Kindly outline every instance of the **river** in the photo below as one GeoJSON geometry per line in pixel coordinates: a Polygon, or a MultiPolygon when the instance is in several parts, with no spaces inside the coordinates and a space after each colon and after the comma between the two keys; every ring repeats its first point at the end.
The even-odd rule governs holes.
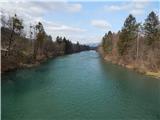
{"type": "Polygon", "coordinates": [[[1,100],[2,120],[133,120],[160,120],[160,81],[134,72],[126,69],[119,66],[108,63],[101,59],[98,53],[94,51],[88,51],[75,54],[58,57],[54,59],[50,59],[38,67],[20,70],[15,71],[3,74],[1,84],[1,100]]]}

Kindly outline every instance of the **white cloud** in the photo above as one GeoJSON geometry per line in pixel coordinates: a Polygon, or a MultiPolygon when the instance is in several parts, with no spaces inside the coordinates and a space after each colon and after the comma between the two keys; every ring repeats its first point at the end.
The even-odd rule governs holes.
{"type": "Polygon", "coordinates": [[[130,11],[131,14],[136,15],[142,15],[144,12],[144,10],[140,9],[136,9],[138,10],[134,9],[130,11]]]}
{"type": "Polygon", "coordinates": [[[55,22],[48,21],[44,20],[42,20],[42,24],[43,23],[46,30],[54,32],[55,31],[59,32],[74,33],[79,32],[77,33],[82,32],[86,32],[87,30],[86,29],[82,29],[77,27],[67,26],[68,25],[59,24],[55,22]]]}
{"type": "Polygon", "coordinates": [[[107,21],[103,20],[93,20],[91,21],[91,25],[92,25],[98,28],[103,29],[110,29],[111,27],[111,26],[107,21]]]}
{"type": "Polygon", "coordinates": [[[123,4],[121,5],[117,5],[105,6],[105,9],[108,11],[119,11],[127,9],[129,7],[128,4],[123,4]]]}
{"type": "Polygon", "coordinates": [[[59,11],[64,12],[69,12],[71,13],[76,12],[80,12],[82,8],[82,5],[77,3],[73,3],[61,2],[39,2],[34,1],[30,2],[4,2],[0,4],[1,9],[4,9],[9,11],[13,10],[11,11],[17,12],[21,11],[22,12],[28,13],[28,14],[37,16],[42,15],[47,12],[51,11],[55,12],[59,11]]]}
{"type": "Polygon", "coordinates": [[[78,12],[82,9],[82,5],[80,4],[72,4],[68,6],[66,6],[66,10],[67,9],[71,12],[78,12]]]}
{"type": "MultiPolygon", "coordinates": [[[[9,1],[11,2],[5,2],[0,4],[1,12],[3,12],[8,16],[13,16],[15,13],[19,16],[17,17],[23,18],[25,28],[25,32],[26,30],[29,34],[29,28],[30,24],[34,25],[38,23],[37,22],[41,21],[47,33],[48,34],[52,35],[53,39],[54,40],[58,35],[60,36],[64,36],[72,38],[71,36],[83,33],[87,31],[86,29],[78,28],[80,27],[71,26],[61,23],[54,21],[49,21],[44,19],[43,16],[47,13],[52,11],[53,12],[64,12],[70,14],[77,12],[80,12],[82,8],[82,5],[77,3],[58,2],[32,2],[34,1],[28,2],[15,2],[9,1]]],[[[74,40],[77,41],[78,41],[78,39],[74,40]]]]}
{"type": "Polygon", "coordinates": [[[42,17],[47,13],[52,11],[53,12],[65,12],[72,13],[79,12],[82,8],[81,4],[70,3],[64,2],[4,2],[0,4],[1,11],[5,12],[9,15],[11,16],[15,14],[15,13],[20,17],[24,19],[24,21],[30,22],[34,22],[40,20],[42,20],[42,17]]]}
{"type": "MultiPolygon", "coordinates": [[[[68,39],[72,40],[72,42],[76,42],[75,43],[80,40],[82,40],[80,39],[82,38],[77,35],[82,34],[84,35],[85,34],[87,30],[85,29],[80,28],[66,25],[58,23],[51,21],[42,20],[42,25],[43,23],[44,27],[48,34],[52,35],[53,40],[55,40],[57,36],[64,36],[68,39]]],[[[80,41],[83,42],[85,41],[80,41]]]]}
{"type": "Polygon", "coordinates": [[[122,3],[118,5],[114,5],[108,6],[109,5],[104,6],[104,9],[107,11],[112,12],[123,11],[127,11],[132,14],[135,15],[140,15],[144,13],[144,8],[148,5],[149,1],[150,0],[138,0],[140,1],[136,0],[131,0],[133,1],[128,2],[130,1],[124,3],[123,1],[122,3]]]}

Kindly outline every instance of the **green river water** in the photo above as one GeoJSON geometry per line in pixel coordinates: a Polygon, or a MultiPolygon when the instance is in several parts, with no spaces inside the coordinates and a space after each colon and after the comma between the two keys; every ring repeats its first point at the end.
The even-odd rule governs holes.
{"type": "Polygon", "coordinates": [[[106,62],[102,60],[98,53],[94,51],[88,51],[75,54],[58,57],[54,59],[50,59],[38,67],[14,71],[9,73],[2,74],[1,89],[1,112],[2,120],[160,120],[160,80],[155,79],[139,74],[116,65],[111,64],[106,62]]]}

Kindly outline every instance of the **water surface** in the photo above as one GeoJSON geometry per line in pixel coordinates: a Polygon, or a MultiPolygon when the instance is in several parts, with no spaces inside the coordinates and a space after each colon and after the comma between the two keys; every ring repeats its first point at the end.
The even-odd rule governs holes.
{"type": "Polygon", "coordinates": [[[28,69],[20,70],[8,73],[2,75],[1,96],[2,94],[2,120],[133,120],[160,120],[160,80],[158,80],[138,74],[134,72],[106,62],[102,60],[98,54],[94,51],[87,52],[81,52],[81,53],[64,56],[49,60],[43,64],[37,67],[28,69]]]}

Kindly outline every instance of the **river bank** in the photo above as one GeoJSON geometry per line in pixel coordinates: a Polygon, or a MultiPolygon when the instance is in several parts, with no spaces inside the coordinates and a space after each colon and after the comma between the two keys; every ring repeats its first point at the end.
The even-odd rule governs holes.
{"type": "Polygon", "coordinates": [[[116,64],[126,68],[128,69],[135,70],[133,71],[137,72],[141,74],[144,74],[155,78],[158,79],[160,79],[160,71],[154,72],[155,71],[151,71],[145,67],[142,63],[136,61],[131,63],[127,63],[127,65],[120,57],[118,60],[116,56],[109,55],[104,52],[102,47],[100,47],[102,46],[98,47],[97,52],[100,54],[103,59],[107,61],[113,63],[111,64],[116,64]]]}
{"type": "MultiPolygon", "coordinates": [[[[18,69],[22,69],[35,67],[40,65],[49,59],[53,59],[59,56],[63,56],[67,54],[62,53],[60,54],[51,54],[48,56],[40,55],[42,56],[37,56],[36,60],[33,60],[33,58],[30,58],[30,62],[25,62],[21,60],[20,61],[15,58],[16,57],[10,56],[5,56],[4,58],[4,55],[1,59],[1,73],[3,73],[13,71],[18,69]]],[[[74,54],[78,52],[73,52],[69,54],[74,54]]],[[[82,51],[86,51],[88,50],[84,50],[82,51]]]]}
{"type": "Polygon", "coordinates": [[[53,56],[54,55],[50,56],[43,56],[45,55],[41,56],[38,56],[36,60],[35,60],[31,57],[27,56],[29,57],[25,57],[25,60],[19,59],[18,60],[17,56],[13,56],[13,55],[11,56],[2,56],[1,59],[1,73],[9,72],[17,69],[29,68],[38,66],[39,65],[47,60],[51,58],[54,58],[58,56],[62,56],[61,55],[53,56]]]}
{"type": "Polygon", "coordinates": [[[10,71],[17,69],[34,67],[37,66],[45,61],[50,58],[54,58],[55,57],[79,52],[92,49],[94,49],[87,45],[81,44],[77,41],[77,43],[73,43],[69,40],[64,37],[57,36],[56,39],[57,40],[53,40],[51,36],[47,34],[48,33],[43,34],[43,38],[40,34],[37,33],[34,39],[28,38],[27,37],[17,33],[13,30],[12,30],[7,27],[2,27],[1,30],[2,34],[1,39],[1,71],[2,73],[10,71]],[[40,39],[39,37],[38,35],[40,35],[40,39]]]}

